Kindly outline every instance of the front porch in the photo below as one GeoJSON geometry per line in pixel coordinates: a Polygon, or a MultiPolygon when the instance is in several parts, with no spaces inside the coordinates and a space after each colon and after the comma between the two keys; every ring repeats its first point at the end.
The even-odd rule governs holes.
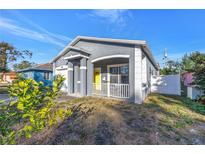
{"type": "MultiPolygon", "coordinates": [[[[68,93],[68,95],[77,96],[81,97],[82,96],[101,96],[111,98],[116,98],[123,99],[129,101],[134,102],[137,97],[141,97],[141,93],[140,89],[135,89],[136,80],[138,85],[141,86],[141,82],[137,80],[138,76],[135,77],[136,67],[135,68],[134,56],[126,55],[114,55],[102,57],[96,59],[92,59],[87,55],[80,55],[76,56],[74,55],[70,56],[70,55],[64,58],[66,62],[66,67],[56,68],[56,74],[64,74],[66,79],[64,83],[64,91],[68,93]],[[135,92],[139,92],[140,93],[136,95],[135,92]],[[62,71],[59,70],[62,69],[62,71]]],[[[141,75],[139,73],[139,78],[141,75]]]]}
{"type": "Polygon", "coordinates": [[[112,59],[108,59],[99,61],[94,63],[93,79],[92,88],[92,95],[102,96],[107,97],[117,98],[128,99],[130,98],[130,84],[129,75],[129,58],[114,58],[112,59]]]}

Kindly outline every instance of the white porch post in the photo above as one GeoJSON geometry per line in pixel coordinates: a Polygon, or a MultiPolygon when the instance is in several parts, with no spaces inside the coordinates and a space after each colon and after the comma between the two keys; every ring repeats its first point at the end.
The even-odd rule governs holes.
{"type": "Polygon", "coordinates": [[[135,97],[135,103],[140,104],[141,104],[143,100],[142,99],[142,52],[140,47],[136,46],[135,49],[134,57],[135,59],[134,74],[135,84],[134,89],[135,93],[134,91],[135,97]]]}
{"type": "Polygon", "coordinates": [[[107,70],[107,97],[110,97],[110,67],[108,65],[107,70]]]}

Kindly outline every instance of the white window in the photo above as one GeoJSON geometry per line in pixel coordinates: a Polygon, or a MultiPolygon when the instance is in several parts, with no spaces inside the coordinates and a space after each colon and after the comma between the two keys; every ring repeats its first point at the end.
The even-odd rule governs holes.
{"type": "Polygon", "coordinates": [[[126,84],[130,83],[129,82],[129,65],[127,64],[124,65],[114,66],[109,67],[110,79],[110,83],[126,84]]]}
{"type": "Polygon", "coordinates": [[[44,72],[44,78],[45,80],[49,80],[50,79],[49,72],[44,72]]]}

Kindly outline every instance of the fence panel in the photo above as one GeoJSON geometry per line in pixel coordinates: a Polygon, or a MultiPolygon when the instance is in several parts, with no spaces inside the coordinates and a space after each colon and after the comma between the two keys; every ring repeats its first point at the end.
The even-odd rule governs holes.
{"type": "Polygon", "coordinates": [[[177,95],[181,95],[181,90],[180,75],[178,74],[176,75],[172,75],[156,76],[152,76],[151,81],[151,92],[158,93],[166,94],[177,95]]]}

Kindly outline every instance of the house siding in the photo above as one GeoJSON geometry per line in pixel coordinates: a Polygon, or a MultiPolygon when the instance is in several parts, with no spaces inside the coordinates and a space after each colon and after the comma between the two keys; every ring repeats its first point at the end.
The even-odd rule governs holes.
{"type": "Polygon", "coordinates": [[[156,69],[145,54],[143,52],[142,57],[142,99],[144,100],[146,97],[151,91],[151,83],[152,71],[154,74],[152,75],[156,75],[157,70],[156,69]],[[151,69],[151,74],[150,72],[151,69]]]}
{"type": "MultiPolygon", "coordinates": [[[[156,70],[153,65],[150,61],[147,56],[142,50],[140,46],[136,45],[131,45],[112,43],[106,43],[102,42],[79,40],[74,46],[84,50],[86,51],[89,56],[90,57],[83,62],[87,64],[87,66],[83,72],[81,69],[81,71],[83,75],[80,75],[80,81],[82,82],[80,90],[82,95],[92,95],[92,91],[93,77],[94,67],[101,67],[101,82],[104,76],[105,77],[107,78],[107,65],[112,64],[117,64],[128,63],[129,65],[129,76],[130,92],[130,96],[129,101],[130,101],[141,104],[143,100],[142,91],[142,83],[148,83],[148,81],[152,79],[151,78],[148,73],[149,73],[149,67],[150,67],[155,70],[156,70]],[[130,58],[119,59],[121,58],[115,59],[107,59],[106,61],[100,60],[102,61],[92,63],[92,61],[98,58],[107,56],[111,56],[113,55],[128,55],[129,57],[130,58]],[[86,89],[81,89],[86,85],[86,89]]],[[[82,53],[78,51],[70,50],[70,51],[66,53],[55,61],[55,67],[59,67],[64,65],[68,65],[66,61],[64,58],[69,56],[74,55],[81,53],[81,54],[85,55],[86,53],[82,53]]],[[[75,87],[74,90],[76,91],[75,87]]],[[[75,77],[74,80],[76,80],[75,77]]]]}
{"type": "Polygon", "coordinates": [[[48,71],[34,71],[34,80],[38,82],[40,82],[40,81],[44,83],[45,86],[51,86],[52,84],[53,77],[52,72],[48,71]],[[45,72],[49,73],[49,79],[47,80],[48,79],[44,79],[44,74],[45,72]]]}
{"type": "MultiPolygon", "coordinates": [[[[130,101],[134,101],[134,96],[133,98],[134,91],[134,87],[133,82],[134,84],[134,77],[133,79],[134,73],[133,75],[134,69],[134,52],[135,46],[133,45],[118,44],[110,43],[106,43],[91,41],[80,41],[74,46],[87,50],[90,55],[90,56],[87,62],[88,69],[87,82],[87,89],[88,95],[92,95],[92,91],[93,75],[93,64],[91,61],[97,58],[98,58],[111,55],[118,55],[116,54],[124,55],[128,55],[130,56],[129,61],[129,70],[130,92],[131,94],[130,101]]],[[[120,61],[116,61],[115,63],[120,63],[120,61]]],[[[113,62],[113,59],[110,60],[113,62]]],[[[104,69],[101,71],[105,71],[104,69]]],[[[103,75],[105,75],[104,73],[103,75]]]]}
{"type": "MultiPolygon", "coordinates": [[[[75,46],[80,48],[86,50],[88,54],[90,54],[89,58],[87,61],[87,80],[86,85],[87,83],[86,95],[92,95],[92,89],[93,77],[94,65],[91,61],[97,58],[99,58],[105,56],[118,55],[116,54],[125,55],[129,55],[129,62],[128,60],[129,66],[129,70],[130,92],[131,94],[130,101],[134,101],[134,52],[135,46],[133,45],[118,44],[110,43],[106,43],[91,41],[84,41],[82,40],[78,42],[75,46]]],[[[67,62],[63,59],[66,57],[73,55],[80,54],[78,53],[80,52],[71,50],[63,56],[60,57],[55,63],[55,67],[64,66],[62,65],[67,65],[67,62]]],[[[106,67],[104,64],[102,71],[105,72],[106,71],[106,67]]],[[[120,63],[123,61],[117,61],[114,63],[120,63]]],[[[111,59],[110,62],[113,62],[113,59],[111,59]]],[[[102,74],[105,75],[104,73],[102,74]]]]}
{"type": "Polygon", "coordinates": [[[40,82],[40,81],[44,83],[45,86],[51,86],[52,84],[53,77],[53,73],[49,71],[28,71],[20,73],[22,74],[24,78],[29,79],[27,78],[31,78],[38,82],[40,82]],[[44,72],[48,72],[49,74],[49,80],[44,79],[44,72]]]}

